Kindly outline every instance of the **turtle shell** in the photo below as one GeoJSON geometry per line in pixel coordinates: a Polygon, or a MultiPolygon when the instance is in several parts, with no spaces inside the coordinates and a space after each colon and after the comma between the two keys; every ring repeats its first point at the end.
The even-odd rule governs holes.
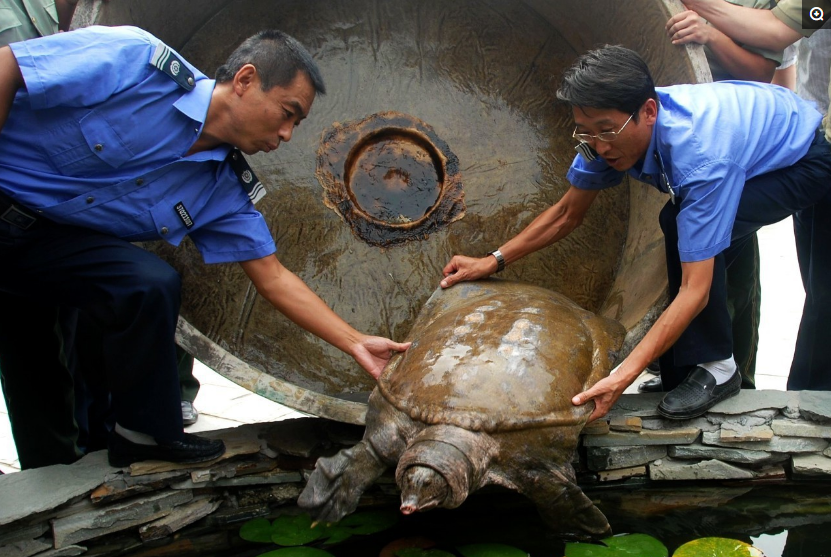
{"type": "Polygon", "coordinates": [[[402,355],[396,356],[379,379],[378,388],[389,403],[415,420],[430,424],[445,423],[476,431],[506,431],[535,427],[578,424],[586,420],[592,409],[591,404],[575,408],[570,399],[609,373],[625,333],[621,324],[586,311],[564,296],[546,289],[523,283],[491,279],[457,285],[449,289],[435,291],[420,313],[409,336],[414,344],[402,355]]]}

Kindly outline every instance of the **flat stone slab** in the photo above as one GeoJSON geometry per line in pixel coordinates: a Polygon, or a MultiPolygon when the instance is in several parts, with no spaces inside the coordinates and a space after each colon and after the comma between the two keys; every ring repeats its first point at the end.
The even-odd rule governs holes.
{"type": "Polygon", "coordinates": [[[665,431],[653,430],[649,431],[644,430],[639,433],[610,432],[609,434],[588,436],[584,437],[584,447],[599,447],[645,445],[663,445],[686,444],[694,442],[702,432],[698,429],[691,428],[665,431]]]}
{"type": "Polygon", "coordinates": [[[642,425],[644,430],[660,430],[683,429],[695,428],[704,431],[717,431],[721,428],[719,423],[714,423],[705,416],[688,420],[672,420],[664,418],[654,418],[642,419],[642,425]]]}
{"type": "Polygon", "coordinates": [[[721,425],[720,439],[725,442],[743,442],[768,441],[773,438],[774,433],[771,427],[763,422],[758,425],[743,425],[739,423],[730,422],[726,422],[721,425]]]}
{"type": "Polygon", "coordinates": [[[653,463],[649,466],[650,480],[717,480],[740,479],[751,479],[755,476],[751,471],[716,460],[709,460],[692,463],[670,459],[664,459],[653,463]]]}
{"type": "Polygon", "coordinates": [[[687,445],[669,446],[668,455],[676,459],[688,459],[707,460],[712,459],[739,464],[756,465],[783,462],[790,458],[789,454],[775,453],[764,451],[713,446],[706,446],[699,443],[687,445]]]}
{"type": "Polygon", "coordinates": [[[663,444],[653,446],[628,446],[606,447],[588,447],[586,450],[588,470],[600,471],[633,467],[646,464],[655,460],[663,458],[667,455],[667,448],[663,444]]]}
{"type": "Polygon", "coordinates": [[[821,455],[799,455],[792,457],[792,467],[795,474],[806,476],[831,476],[831,458],[821,455]]]}
{"type": "Polygon", "coordinates": [[[599,472],[598,477],[600,482],[618,481],[628,479],[634,477],[641,477],[647,475],[647,466],[637,466],[626,468],[599,472]]]}
{"type": "Polygon", "coordinates": [[[735,415],[740,414],[747,414],[766,409],[782,409],[788,406],[797,406],[798,392],[791,392],[768,390],[741,390],[739,394],[715,405],[708,411],[711,413],[731,414],[735,415]]]}
{"type": "Polygon", "coordinates": [[[108,465],[106,451],[98,451],[87,455],[72,465],[58,465],[10,474],[0,475],[0,526],[43,512],[52,510],[75,498],[86,494],[102,484],[105,475],[119,470],[108,465]]]}
{"type": "Polygon", "coordinates": [[[781,419],[777,419],[772,421],[772,429],[775,434],[781,436],[819,438],[831,439],[831,425],[822,425],[817,423],[800,420],[781,419]]]}
{"type": "Polygon", "coordinates": [[[784,453],[818,453],[824,451],[829,445],[828,441],[821,439],[799,438],[774,436],[770,441],[748,442],[732,442],[728,443],[721,439],[720,434],[716,432],[705,432],[702,436],[702,442],[707,445],[756,450],[784,453]]]}
{"type": "Polygon", "coordinates": [[[617,417],[658,417],[657,407],[665,393],[657,393],[622,394],[608,414],[610,420],[617,417]]]}
{"type": "Polygon", "coordinates": [[[801,415],[807,419],[813,420],[818,422],[831,424],[831,392],[825,391],[799,391],[799,408],[801,415]]]}
{"type": "Polygon", "coordinates": [[[159,492],[149,496],[107,506],[102,508],[57,519],[53,523],[54,548],[59,549],[83,541],[144,524],[168,515],[174,507],[191,501],[193,497],[192,491],[173,491],[159,492]]]}

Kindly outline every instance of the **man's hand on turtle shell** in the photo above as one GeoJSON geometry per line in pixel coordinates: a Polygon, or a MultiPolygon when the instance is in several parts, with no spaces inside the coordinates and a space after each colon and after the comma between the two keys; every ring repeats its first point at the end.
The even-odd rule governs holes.
{"type": "Polygon", "coordinates": [[[581,405],[593,400],[596,405],[588,421],[593,421],[606,415],[624,391],[628,385],[625,381],[622,381],[620,376],[612,374],[599,381],[589,389],[572,397],[572,403],[577,406],[581,405]]]}
{"type": "Polygon", "coordinates": [[[356,346],[353,353],[353,357],[376,381],[380,376],[384,368],[395,353],[402,352],[408,349],[412,343],[411,342],[399,343],[383,337],[371,336],[365,336],[356,346]]]}

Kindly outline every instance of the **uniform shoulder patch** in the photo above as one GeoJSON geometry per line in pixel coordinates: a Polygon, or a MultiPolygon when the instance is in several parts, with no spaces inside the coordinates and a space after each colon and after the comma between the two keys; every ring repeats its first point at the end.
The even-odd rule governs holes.
{"type": "Polygon", "coordinates": [[[182,60],[175,51],[163,43],[159,42],[149,63],[173,79],[178,85],[188,91],[194,90],[195,85],[195,79],[193,73],[182,60]]]}
{"type": "Polygon", "coordinates": [[[227,159],[242,185],[245,189],[251,201],[255,204],[263,198],[267,193],[266,189],[256,176],[239,149],[232,149],[229,154],[227,159]]]}

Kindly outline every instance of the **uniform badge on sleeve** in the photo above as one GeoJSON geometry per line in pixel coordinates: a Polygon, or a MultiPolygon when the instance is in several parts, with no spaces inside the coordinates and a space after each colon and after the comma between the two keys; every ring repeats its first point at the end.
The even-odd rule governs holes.
{"type": "Polygon", "coordinates": [[[188,230],[194,226],[194,222],[191,216],[184,205],[183,202],[179,202],[174,208],[178,216],[186,227],[188,230]]]}
{"type": "Polygon", "coordinates": [[[150,62],[150,63],[173,79],[181,87],[188,91],[194,90],[195,85],[194,73],[189,69],[175,51],[163,43],[159,42],[150,62]]]}
{"type": "Polygon", "coordinates": [[[228,160],[233,170],[246,191],[253,204],[255,204],[263,198],[268,192],[254,173],[241,152],[237,149],[233,149],[228,156],[228,160]]]}

